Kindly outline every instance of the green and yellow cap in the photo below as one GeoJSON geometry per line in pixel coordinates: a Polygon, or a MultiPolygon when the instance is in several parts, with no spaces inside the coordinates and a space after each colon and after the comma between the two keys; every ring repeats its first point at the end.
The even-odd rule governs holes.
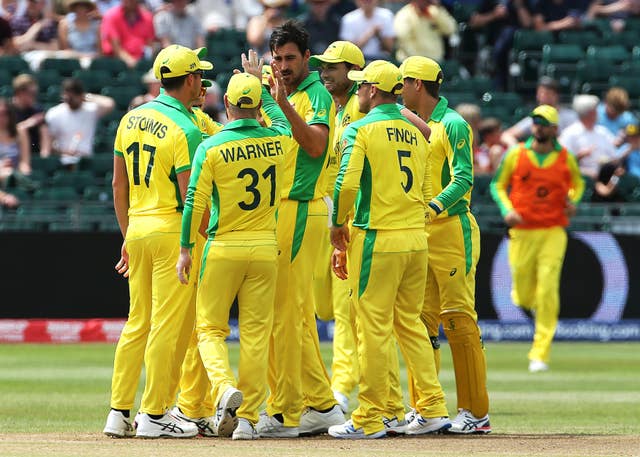
{"type": "Polygon", "coordinates": [[[160,51],[155,60],[153,67],[154,75],[158,80],[182,76],[199,71],[210,70],[214,67],[211,62],[200,60],[200,57],[206,55],[206,48],[198,48],[194,50],[178,45],[170,45],[160,51]]]}
{"type": "Polygon", "coordinates": [[[399,69],[393,64],[387,61],[381,60],[375,60],[368,65],[362,70],[352,70],[348,72],[348,78],[353,81],[363,83],[368,83],[374,85],[383,91],[398,95],[402,93],[402,76],[399,69]]]}
{"type": "Polygon", "coordinates": [[[439,83],[441,85],[443,81],[443,74],[440,65],[435,60],[421,56],[412,56],[405,59],[401,65],[400,70],[403,78],[410,78],[439,83]]]}
{"type": "Polygon", "coordinates": [[[329,45],[323,54],[311,56],[308,63],[313,66],[319,66],[323,63],[337,63],[344,62],[357,65],[361,68],[363,68],[365,64],[365,59],[361,50],[354,44],[348,41],[335,41],[329,45]]]}
{"type": "Polygon", "coordinates": [[[262,87],[261,80],[251,74],[245,73],[239,73],[233,75],[229,81],[226,93],[228,101],[232,104],[240,108],[254,108],[258,106],[261,99],[262,87]]]}

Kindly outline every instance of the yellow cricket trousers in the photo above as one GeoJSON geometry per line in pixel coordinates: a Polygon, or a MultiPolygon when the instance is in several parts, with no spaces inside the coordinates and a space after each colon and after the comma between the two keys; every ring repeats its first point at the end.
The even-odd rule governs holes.
{"type": "Polygon", "coordinates": [[[228,387],[236,387],[243,393],[244,399],[236,414],[255,424],[259,417],[259,409],[266,395],[268,356],[268,337],[272,328],[274,298],[277,273],[277,247],[275,234],[271,232],[252,232],[244,231],[225,233],[208,242],[204,249],[196,303],[196,326],[199,352],[211,383],[211,396],[216,405],[228,387]],[[230,309],[237,294],[239,310],[240,354],[237,383],[229,362],[226,339],[230,332],[228,324],[230,309]]]}
{"type": "Polygon", "coordinates": [[[512,299],[514,303],[533,312],[535,316],[535,332],[532,346],[528,356],[530,360],[539,360],[545,362],[549,360],[552,341],[557,327],[560,305],[559,290],[562,266],[567,246],[567,234],[564,228],[558,226],[549,228],[535,229],[510,229],[509,234],[508,254],[512,273],[512,299]]]}
{"type": "Polygon", "coordinates": [[[385,412],[390,391],[391,348],[395,334],[409,372],[414,374],[416,392],[418,397],[417,410],[424,418],[448,416],[443,392],[438,379],[426,329],[419,319],[423,304],[426,276],[427,254],[427,236],[423,230],[382,231],[353,229],[348,253],[350,282],[356,315],[359,360],[360,364],[359,405],[352,415],[354,427],[363,428],[365,433],[370,434],[383,430],[382,416],[385,412]]]}
{"type": "MultiPolygon", "coordinates": [[[[116,347],[112,383],[111,408],[129,410],[133,408],[143,360],[146,373],[145,387],[140,406],[140,412],[151,414],[163,414],[169,406],[167,402],[174,390],[175,380],[171,378],[178,373],[186,350],[187,339],[183,336],[193,328],[194,317],[191,297],[194,292],[195,281],[186,286],[179,282],[175,269],[180,247],[180,233],[163,233],[157,232],[145,237],[127,240],[126,244],[129,255],[130,273],[129,281],[130,297],[129,316],[116,347]]],[[[135,221],[131,219],[130,228],[135,221]]]]}
{"type": "Polygon", "coordinates": [[[284,199],[281,203],[278,212],[277,234],[279,254],[273,329],[270,340],[269,365],[269,379],[270,395],[267,401],[267,411],[268,415],[283,414],[285,426],[295,427],[299,425],[300,416],[304,405],[320,410],[325,410],[336,404],[330,385],[330,380],[320,353],[316,321],[312,282],[315,265],[319,254],[320,238],[326,236],[327,218],[327,207],[322,198],[306,202],[284,199]]]}

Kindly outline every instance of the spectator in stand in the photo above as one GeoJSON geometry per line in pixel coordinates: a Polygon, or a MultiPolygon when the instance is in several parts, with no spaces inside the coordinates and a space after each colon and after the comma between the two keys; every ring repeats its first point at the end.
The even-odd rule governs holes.
{"type": "Polygon", "coordinates": [[[261,14],[263,8],[258,0],[196,0],[193,6],[194,13],[201,21],[203,27],[206,32],[211,33],[223,29],[246,30],[248,22],[250,18],[261,14]]]}
{"type": "Polygon", "coordinates": [[[0,190],[0,206],[1,206],[9,208],[16,208],[20,203],[19,199],[14,195],[4,191],[0,190]]]}
{"type": "Polygon", "coordinates": [[[440,62],[444,59],[446,48],[444,40],[457,32],[458,24],[445,7],[441,5],[439,0],[413,0],[398,11],[395,16],[394,23],[394,28],[397,35],[397,46],[396,59],[400,62],[410,56],[424,56],[440,62]]]}
{"type": "Polygon", "coordinates": [[[378,0],[355,0],[358,8],[344,15],[342,19],[339,36],[340,40],[349,41],[353,43],[362,50],[366,60],[389,59],[394,48],[396,36],[393,23],[393,14],[390,10],[378,6],[378,0]]]}
{"type": "Polygon", "coordinates": [[[50,133],[44,119],[44,110],[37,102],[38,86],[34,77],[29,74],[20,74],[13,79],[12,84],[14,94],[11,103],[11,108],[14,113],[17,124],[18,130],[24,129],[27,133],[30,156],[37,153],[42,156],[46,156],[50,155],[51,147],[51,138],[50,133]]]}
{"type": "Polygon", "coordinates": [[[27,175],[31,173],[30,156],[27,133],[24,129],[18,130],[14,113],[10,108],[8,101],[4,98],[0,98],[0,187],[5,187],[9,179],[17,174],[22,174],[27,175]]]}
{"type": "Polygon", "coordinates": [[[68,0],[66,3],[68,12],[60,22],[58,32],[59,45],[60,49],[69,51],[69,57],[90,59],[101,53],[100,44],[100,20],[95,17],[96,6],[94,0],[68,0]]]}
{"type": "Polygon", "coordinates": [[[155,77],[154,73],[153,68],[147,71],[142,77],[142,82],[147,86],[147,93],[135,96],[131,101],[128,109],[130,110],[150,101],[154,99],[159,95],[160,91],[161,84],[159,80],[155,77]]]}
{"type": "Polygon", "coordinates": [[[481,144],[478,149],[478,155],[474,157],[474,168],[476,175],[483,172],[493,174],[497,169],[507,149],[500,139],[502,134],[502,124],[500,120],[494,117],[490,117],[482,120],[478,129],[481,144]],[[487,158],[489,162],[487,166],[486,162],[487,158]]]}
{"type": "Polygon", "coordinates": [[[482,117],[481,109],[479,105],[472,103],[460,103],[453,108],[459,113],[472,129],[473,139],[472,149],[475,154],[480,144],[479,139],[478,130],[482,117]]]}
{"type": "Polygon", "coordinates": [[[62,103],[51,108],[47,112],[45,118],[53,139],[53,152],[60,156],[61,165],[73,170],[82,157],[92,156],[95,132],[99,118],[111,112],[115,106],[115,102],[112,98],[102,95],[85,93],[82,81],[72,78],[66,78],[62,84],[62,103]]]}
{"type": "Polygon", "coordinates": [[[101,45],[103,53],[107,56],[112,56],[120,58],[131,68],[143,57],[150,58],[153,53],[153,48],[155,37],[152,14],[146,9],[139,5],[138,0],[122,0],[121,4],[109,10],[103,18],[101,26],[101,45]]]}
{"type": "Polygon", "coordinates": [[[615,159],[617,155],[614,143],[615,138],[605,127],[596,124],[599,99],[596,95],[575,95],[572,106],[580,119],[565,129],[558,139],[559,143],[566,148],[576,156],[582,174],[595,180],[598,176],[601,168],[604,164],[615,159]]]}
{"type": "Polygon", "coordinates": [[[583,0],[538,0],[533,10],[533,26],[535,30],[557,32],[570,29],[580,28],[582,19],[586,14],[588,3],[583,0]]]}
{"type": "Polygon", "coordinates": [[[322,54],[327,47],[333,42],[338,40],[342,16],[337,7],[338,1],[334,0],[307,0],[308,11],[298,18],[310,35],[310,51],[312,55],[322,54]]]}
{"type": "Polygon", "coordinates": [[[625,129],[625,143],[619,148],[618,152],[620,159],[623,163],[628,173],[633,176],[640,178],[640,124],[630,124],[625,129]]]}
{"type": "Polygon", "coordinates": [[[627,173],[621,162],[616,160],[611,162],[606,163],[600,168],[597,179],[594,184],[594,193],[592,194],[591,201],[600,203],[625,202],[626,198],[619,185],[620,180],[627,173]]]}
{"type": "Polygon", "coordinates": [[[500,90],[506,90],[508,77],[509,57],[513,42],[515,31],[521,28],[530,28],[532,24],[531,5],[529,0],[483,0],[478,7],[477,11],[471,15],[468,24],[471,29],[481,29],[486,30],[487,38],[487,44],[491,45],[491,53],[493,65],[493,75],[495,87],[500,90]]]}
{"type": "Polygon", "coordinates": [[[274,29],[279,27],[287,21],[287,11],[291,4],[291,0],[260,0],[263,6],[263,10],[262,14],[252,17],[247,24],[246,35],[249,46],[255,50],[260,58],[264,58],[266,62],[271,60],[271,54],[269,46],[269,39],[274,29]]]}
{"type": "Polygon", "coordinates": [[[178,44],[193,49],[205,46],[205,32],[198,17],[186,10],[187,6],[192,0],[165,0],[170,4],[168,8],[158,12],[154,17],[154,24],[156,35],[163,49],[171,44],[178,44]]]}
{"type": "Polygon", "coordinates": [[[11,20],[11,26],[13,31],[15,44],[20,52],[24,52],[38,50],[52,51],[58,49],[57,30],[57,22],[51,11],[47,11],[47,0],[27,0],[27,4],[25,10],[20,14],[14,15],[11,20]]]}
{"type": "Polygon", "coordinates": [[[119,0],[96,0],[97,11],[96,11],[95,15],[101,18],[111,9],[116,6],[120,5],[121,1],[119,0]]]}
{"type": "Polygon", "coordinates": [[[0,16],[0,56],[16,54],[17,52],[14,42],[13,38],[13,34],[11,26],[8,20],[0,16]]]}
{"type": "Polygon", "coordinates": [[[599,104],[597,110],[597,124],[604,126],[615,136],[615,146],[621,145],[625,137],[625,129],[628,125],[637,124],[638,120],[634,114],[629,111],[630,105],[628,92],[624,88],[618,87],[612,87],[606,93],[604,102],[599,104]]]}
{"type": "Polygon", "coordinates": [[[227,122],[224,105],[222,99],[222,92],[220,86],[215,81],[211,81],[212,85],[208,87],[207,86],[203,104],[201,106],[202,111],[215,121],[221,124],[227,122]]]}
{"type": "Polygon", "coordinates": [[[0,17],[5,19],[9,22],[18,9],[19,0],[0,0],[0,17]]]}
{"type": "Polygon", "coordinates": [[[616,33],[623,31],[625,28],[627,19],[640,15],[640,1],[636,0],[595,0],[590,4],[587,15],[588,19],[601,18],[609,18],[611,30],[616,33]]]}
{"type": "MultiPolygon", "coordinates": [[[[543,76],[539,80],[536,91],[536,100],[539,105],[549,105],[557,109],[559,115],[558,132],[561,133],[564,129],[578,120],[577,114],[571,109],[560,105],[559,85],[555,80],[547,76],[543,76]]],[[[505,130],[500,141],[510,148],[517,143],[531,136],[533,123],[531,117],[525,117],[514,125],[505,130]]]]}

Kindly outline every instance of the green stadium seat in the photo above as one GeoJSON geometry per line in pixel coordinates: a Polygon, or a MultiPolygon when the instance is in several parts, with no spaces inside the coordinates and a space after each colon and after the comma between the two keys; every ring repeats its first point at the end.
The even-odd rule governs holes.
{"type": "Polygon", "coordinates": [[[493,91],[491,92],[486,92],[481,99],[481,108],[489,107],[505,109],[512,113],[519,107],[523,105],[523,100],[521,95],[516,92],[503,92],[493,91]]]}
{"type": "Polygon", "coordinates": [[[559,32],[557,43],[560,43],[570,45],[578,45],[584,50],[586,50],[588,46],[595,45],[604,45],[605,41],[601,33],[592,29],[580,30],[577,29],[573,30],[567,30],[559,32]]]}
{"type": "Polygon", "coordinates": [[[31,159],[32,172],[39,171],[43,171],[48,176],[52,176],[55,171],[62,169],[59,157],[55,156],[44,157],[38,156],[32,156],[31,159]]]}
{"type": "Polygon", "coordinates": [[[83,158],[80,162],[80,170],[85,170],[91,172],[93,176],[99,178],[103,178],[106,174],[108,172],[113,170],[113,156],[110,154],[97,154],[90,157],[83,158]]]}
{"type": "Polygon", "coordinates": [[[455,78],[461,77],[463,72],[463,68],[461,64],[458,60],[448,59],[440,62],[440,66],[442,70],[444,76],[443,87],[446,82],[455,78]]]}
{"type": "Polygon", "coordinates": [[[14,77],[22,73],[32,73],[32,72],[28,64],[22,57],[18,56],[0,56],[0,68],[1,68],[7,71],[14,77]]]}
{"type": "Polygon", "coordinates": [[[120,232],[120,228],[117,221],[115,217],[111,220],[105,220],[100,222],[99,225],[99,230],[105,232],[120,232]]]}
{"type": "Polygon", "coordinates": [[[578,63],[575,76],[573,80],[572,93],[576,94],[581,93],[599,95],[609,88],[609,79],[611,75],[611,69],[606,66],[599,65],[593,62],[587,61],[582,61],[578,63]]]}
{"type": "Polygon", "coordinates": [[[610,45],[620,45],[625,47],[629,51],[640,42],[640,30],[624,30],[617,33],[612,33],[608,34],[605,38],[605,44],[610,45]]]}
{"type": "Polygon", "coordinates": [[[83,200],[88,201],[112,201],[113,197],[112,187],[102,186],[93,186],[93,185],[85,188],[83,192],[83,200]]]}
{"type": "MultiPolygon", "coordinates": [[[[618,75],[614,75],[609,78],[608,82],[610,87],[615,86],[621,87],[627,90],[630,99],[634,100],[640,97],[640,85],[638,79],[638,74],[628,73],[626,74],[618,75]]],[[[632,108],[637,108],[637,105],[632,108]]]]}
{"type": "Polygon", "coordinates": [[[550,44],[554,42],[554,37],[552,32],[546,31],[539,31],[528,29],[519,29],[515,31],[512,48],[515,53],[522,51],[537,51],[542,55],[542,49],[545,44],[550,44]]]}
{"type": "Polygon", "coordinates": [[[80,194],[89,186],[93,185],[96,181],[92,171],[86,170],[70,171],[62,170],[54,173],[54,174],[50,181],[52,186],[60,188],[64,188],[69,187],[74,189],[76,193],[80,194]]]}
{"type": "Polygon", "coordinates": [[[51,222],[48,226],[48,230],[54,232],[85,232],[94,231],[96,227],[96,224],[86,221],[63,221],[59,222],[51,222]]]}
{"type": "Polygon", "coordinates": [[[46,224],[40,221],[36,221],[20,219],[13,220],[0,220],[0,232],[30,232],[41,232],[46,229],[46,224]]]}
{"type": "Polygon", "coordinates": [[[151,69],[153,65],[153,59],[147,59],[143,58],[138,61],[134,67],[134,71],[138,73],[144,73],[151,69]]]}
{"type": "Polygon", "coordinates": [[[47,201],[77,201],[79,196],[74,186],[65,186],[64,187],[60,187],[42,188],[37,190],[34,195],[34,200],[47,201]]]}
{"type": "Polygon", "coordinates": [[[45,70],[41,70],[35,74],[36,81],[37,79],[40,94],[45,96],[49,88],[54,86],[58,87],[61,85],[63,78],[56,70],[50,69],[45,70]]]}
{"type": "Polygon", "coordinates": [[[126,111],[128,108],[132,99],[136,96],[142,94],[141,90],[138,85],[134,86],[110,86],[104,87],[101,91],[102,94],[113,98],[116,104],[118,110],[126,111]]]}
{"type": "Polygon", "coordinates": [[[127,65],[120,59],[113,57],[109,57],[103,56],[94,58],[89,66],[89,70],[99,70],[107,72],[113,76],[113,77],[117,77],[119,73],[128,71],[127,65]]]}
{"type": "Polygon", "coordinates": [[[60,76],[65,78],[73,76],[74,73],[78,71],[82,68],[78,59],[72,58],[46,58],[41,62],[39,70],[52,70],[57,72],[60,76]]]}
{"type": "Polygon", "coordinates": [[[0,86],[11,86],[13,78],[12,74],[7,70],[1,67],[0,72],[0,86]]]}
{"type": "Polygon", "coordinates": [[[110,85],[114,79],[110,72],[103,70],[83,70],[75,73],[73,76],[82,81],[86,92],[95,93],[99,93],[106,86],[110,85]]]}
{"type": "Polygon", "coordinates": [[[609,66],[610,70],[612,67],[619,67],[631,58],[631,54],[623,45],[600,46],[592,45],[587,48],[586,55],[586,59],[596,64],[609,66]]]}
{"type": "Polygon", "coordinates": [[[454,18],[458,23],[463,22],[468,22],[472,14],[476,11],[478,6],[476,3],[472,2],[455,1],[451,9],[451,13],[454,18]]]}

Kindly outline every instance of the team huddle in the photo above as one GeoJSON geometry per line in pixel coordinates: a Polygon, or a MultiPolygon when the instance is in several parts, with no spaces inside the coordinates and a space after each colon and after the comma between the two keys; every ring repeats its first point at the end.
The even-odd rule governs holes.
{"type": "Polygon", "coordinates": [[[253,51],[242,57],[243,70],[231,77],[224,98],[229,123],[224,126],[203,118],[198,106],[204,86],[203,72],[212,68],[204,49],[192,50],[174,44],[162,50],[154,61],[154,74],[162,82],[163,94],[124,115],[115,139],[113,188],[115,212],[125,240],[117,270],[130,280],[130,312],[115,352],[110,409],[104,433],[116,437],[169,437],[218,436],[236,439],[289,438],[326,433],[336,438],[363,439],[403,434],[491,433],[484,349],[475,311],[475,272],[480,250],[479,228],[469,209],[473,181],[472,136],[470,127],[438,94],[444,77],[438,63],[425,57],[408,57],[400,67],[379,59],[366,65],[362,52],[351,42],[333,42],[322,55],[310,56],[307,32],[292,20],[274,30],[269,41],[274,61],[266,67],[253,51]],[[451,349],[456,381],[458,415],[450,420],[438,374],[440,358],[438,335],[441,323],[451,349]],[[320,351],[315,317],[335,319],[331,376],[327,373],[320,351]],[[236,377],[228,358],[229,312],[236,297],[239,311],[240,357],[236,377]],[[407,366],[410,410],[406,412],[399,375],[398,347],[407,366]],[[147,375],[138,415],[131,417],[143,362],[147,375]],[[358,387],[358,405],[347,418],[349,394],[358,387]],[[309,72],[309,63],[322,69],[309,72]],[[401,93],[404,106],[396,104],[401,93]],[[259,411],[266,398],[266,411],[259,411]]]}

